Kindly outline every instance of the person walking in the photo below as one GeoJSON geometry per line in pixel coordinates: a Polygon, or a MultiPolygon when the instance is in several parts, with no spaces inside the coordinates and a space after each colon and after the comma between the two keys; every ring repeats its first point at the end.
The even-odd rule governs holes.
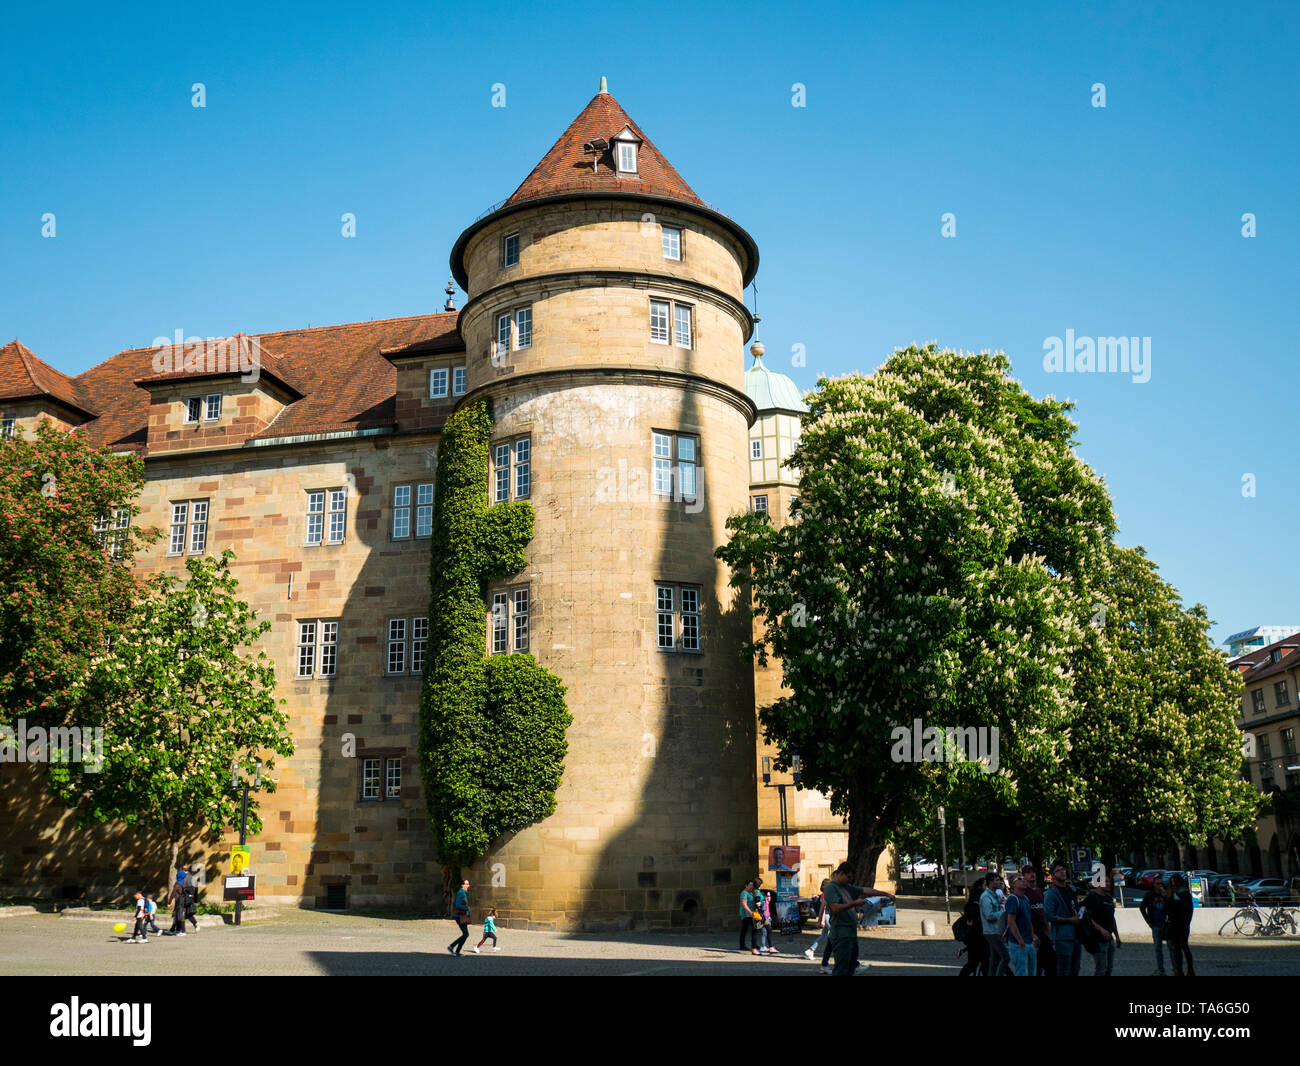
{"type": "Polygon", "coordinates": [[[830,918],[831,950],[835,960],[833,976],[853,976],[857,970],[859,953],[857,934],[857,922],[861,907],[865,905],[868,895],[886,897],[892,902],[895,898],[892,894],[881,890],[850,884],[853,865],[846,861],[836,869],[825,891],[830,918]]]}
{"type": "Polygon", "coordinates": [[[829,949],[828,917],[826,907],[825,891],[829,878],[822,881],[817,903],[817,920],[819,932],[809,949],[805,950],[804,955],[810,961],[815,961],[819,947],[824,946],[829,949]]]}
{"type": "Polygon", "coordinates": [[[1075,891],[1069,883],[1066,868],[1061,862],[1052,867],[1052,885],[1044,892],[1044,913],[1051,932],[1057,967],[1056,976],[1078,976],[1081,962],[1080,947],[1076,932],[1081,920],[1077,911],[1077,899],[1075,891]]]}
{"type": "Polygon", "coordinates": [[[760,953],[775,954],[780,954],[772,943],[773,929],[772,913],[775,900],[774,894],[769,890],[762,889],[762,879],[760,875],[756,880],[756,887],[760,904],[759,908],[763,917],[763,922],[761,931],[763,944],[760,953]]]}
{"type": "Polygon", "coordinates": [[[135,906],[134,915],[134,927],[132,937],[126,942],[134,944],[148,942],[146,925],[148,917],[147,903],[142,893],[138,891],[133,894],[135,906]]]}
{"type": "Polygon", "coordinates": [[[1189,944],[1190,927],[1194,910],[1194,904],[1184,876],[1176,872],[1170,879],[1170,896],[1166,918],[1167,933],[1175,976],[1184,976],[1184,959],[1186,963],[1186,976],[1195,976],[1193,962],[1189,944]]]}
{"type": "Polygon", "coordinates": [[[147,917],[147,924],[149,931],[155,935],[159,935],[160,931],[156,923],[157,904],[152,893],[145,894],[147,917]]]}
{"type": "Polygon", "coordinates": [[[460,936],[447,946],[449,953],[461,958],[463,947],[468,938],[469,932],[468,925],[470,914],[468,895],[470,882],[467,878],[462,881],[453,903],[453,918],[460,930],[460,936]]]}
{"type": "Polygon", "coordinates": [[[184,889],[186,874],[183,868],[176,871],[176,877],[168,894],[168,903],[172,910],[172,924],[168,934],[175,936],[185,936],[185,929],[186,913],[184,889]]]}
{"type": "Polygon", "coordinates": [[[965,948],[967,955],[967,961],[958,976],[986,976],[989,953],[987,942],[983,934],[980,916],[980,897],[983,891],[983,881],[972,885],[966,902],[958,921],[963,923],[965,948]]]}
{"type": "Polygon", "coordinates": [[[1139,907],[1141,914],[1151,931],[1156,961],[1156,971],[1151,975],[1166,976],[1164,960],[1165,951],[1164,944],[1168,906],[1163,879],[1158,876],[1152,880],[1152,884],[1141,900],[1139,907]]]}
{"type": "MultiPolygon", "coordinates": [[[[185,919],[193,924],[193,930],[196,934],[199,930],[199,924],[197,920],[197,905],[200,886],[196,874],[192,871],[185,873],[182,891],[184,899],[185,919]]],[[[202,869],[196,864],[194,870],[202,869]]],[[[184,922],[182,922],[182,932],[184,929],[184,922]]]]}
{"type": "Polygon", "coordinates": [[[1002,896],[999,892],[1002,886],[1002,878],[995,872],[990,871],[985,877],[985,888],[980,897],[980,908],[981,928],[988,945],[989,953],[987,976],[1005,976],[1011,959],[1006,940],[1007,916],[1004,910],[1002,896]]]}
{"type": "Polygon", "coordinates": [[[1021,871],[1027,882],[1025,894],[1030,903],[1031,916],[1034,936],[1036,940],[1036,976],[1056,976],[1055,954],[1052,945],[1051,935],[1044,912],[1044,892],[1038,884],[1038,873],[1032,864],[1025,864],[1021,871]]]}
{"type": "Polygon", "coordinates": [[[499,951],[495,920],[497,915],[495,909],[491,909],[485,918],[483,935],[479,942],[473,949],[474,953],[480,953],[480,949],[484,942],[490,937],[493,942],[493,951],[499,951]]]}
{"type": "Polygon", "coordinates": [[[1095,949],[1091,951],[1094,958],[1094,976],[1111,976],[1116,952],[1121,946],[1115,918],[1115,902],[1112,895],[1112,887],[1109,873],[1103,869],[1096,876],[1092,888],[1084,900],[1085,923],[1089,925],[1095,949]]]}
{"type": "Polygon", "coordinates": [[[1038,939],[1033,930],[1031,905],[1027,895],[1027,879],[1022,875],[1016,875],[1012,883],[1012,894],[1006,901],[1005,907],[1007,918],[1008,944],[1013,976],[1035,976],[1037,967],[1037,949],[1038,939]]]}
{"type": "Polygon", "coordinates": [[[758,932],[754,915],[760,909],[756,895],[754,891],[755,887],[753,879],[746,881],[739,898],[740,912],[740,928],[739,947],[741,951],[745,950],[747,933],[751,944],[753,954],[759,954],[758,943],[758,932]]]}

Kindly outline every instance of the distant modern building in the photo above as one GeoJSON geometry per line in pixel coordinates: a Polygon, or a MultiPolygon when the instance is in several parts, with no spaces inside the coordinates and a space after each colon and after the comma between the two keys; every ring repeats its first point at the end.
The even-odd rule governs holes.
{"type": "Polygon", "coordinates": [[[1228,649],[1230,658],[1237,658],[1252,651],[1261,649],[1300,631],[1300,625],[1290,625],[1288,626],[1258,626],[1231,635],[1224,642],[1228,649]]]}

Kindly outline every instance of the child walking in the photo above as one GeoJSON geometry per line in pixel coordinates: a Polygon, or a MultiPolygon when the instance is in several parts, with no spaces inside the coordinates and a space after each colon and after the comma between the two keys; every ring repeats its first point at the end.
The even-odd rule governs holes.
{"type": "Polygon", "coordinates": [[[147,902],[141,892],[137,891],[133,895],[135,903],[134,925],[133,934],[127,943],[147,943],[147,934],[146,925],[148,918],[147,902]]]}
{"type": "Polygon", "coordinates": [[[160,931],[156,923],[157,905],[154,895],[151,893],[145,895],[147,915],[147,924],[149,931],[156,935],[160,935],[160,931]]]}
{"type": "Polygon", "coordinates": [[[483,943],[490,937],[493,942],[493,951],[501,950],[497,944],[497,937],[495,921],[497,914],[496,909],[491,909],[485,919],[483,937],[473,949],[475,953],[479,953],[479,950],[483,943]]]}

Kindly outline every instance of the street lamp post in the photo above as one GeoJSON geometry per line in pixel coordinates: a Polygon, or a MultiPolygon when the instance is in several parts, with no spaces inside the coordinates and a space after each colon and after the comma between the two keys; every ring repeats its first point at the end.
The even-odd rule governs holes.
{"type": "Polygon", "coordinates": [[[958,817],[958,825],[961,844],[961,858],[963,878],[963,890],[965,894],[969,895],[969,889],[967,881],[967,867],[964,846],[964,817],[958,817]]]}
{"type": "Polygon", "coordinates": [[[951,911],[948,878],[948,866],[946,852],[946,820],[944,806],[939,806],[938,815],[941,832],[941,843],[943,870],[943,878],[946,916],[949,925],[951,925],[951,911]]]}
{"type": "MultiPolygon", "coordinates": [[[[775,787],[778,791],[779,801],[781,843],[783,847],[788,846],[788,812],[786,794],[786,789],[791,787],[791,783],[771,783],[771,758],[766,756],[761,759],[762,767],[762,781],[764,787],[775,787]]],[[[801,787],[801,759],[797,753],[792,755],[791,764],[793,786],[797,788],[801,787]]]]}
{"type": "MultiPolygon", "coordinates": [[[[247,819],[250,784],[246,778],[241,781],[242,791],[240,834],[239,842],[241,847],[247,844],[247,819]]],[[[243,901],[237,897],[235,904],[234,924],[237,926],[241,925],[243,901]]],[[[259,759],[252,787],[260,790],[260,760],[259,759]]],[[[235,774],[232,768],[232,784],[235,784],[235,774]]]]}

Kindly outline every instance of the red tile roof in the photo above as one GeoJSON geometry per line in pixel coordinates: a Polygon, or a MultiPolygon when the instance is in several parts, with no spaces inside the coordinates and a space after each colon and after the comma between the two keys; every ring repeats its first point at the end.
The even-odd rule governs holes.
{"type": "MultiPolygon", "coordinates": [[[[442,313],[251,335],[249,340],[257,346],[269,374],[298,394],[256,440],[392,426],[395,422],[396,367],[380,354],[382,350],[401,348],[455,333],[459,312],[442,313]]],[[[153,361],[159,349],[150,347],[123,351],[69,381],[100,415],[78,430],[91,440],[121,451],[145,452],[150,394],[136,383],[194,378],[194,372],[156,374],[153,361]]]]}
{"type": "Polygon", "coordinates": [[[1229,665],[1240,672],[1243,683],[1250,683],[1287,670],[1300,666],[1300,633],[1296,633],[1282,639],[1262,648],[1255,649],[1232,660],[1229,665]],[[1281,651],[1280,661],[1276,663],[1271,662],[1271,652],[1276,649],[1281,651]]]}
{"type": "Polygon", "coordinates": [[[16,339],[0,349],[0,400],[27,400],[51,397],[66,405],[91,417],[96,413],[84,391],[75,381],[46,364],[16,339]]]}
{"type": "Polygon", "coordinates": [[[572,192],[626,192],[665,197],[706,206],[638,126],[610,94],[604,92],[596,94],[519,187],[502,206],[509,207],[526,201],[572,192]],[[607,149],[597,155],[584,149],[584,145],[598,138],[610,141],[627,126],[641,141],[637,154],[637,175],[618,174],[611,150],[607,149]]]}

